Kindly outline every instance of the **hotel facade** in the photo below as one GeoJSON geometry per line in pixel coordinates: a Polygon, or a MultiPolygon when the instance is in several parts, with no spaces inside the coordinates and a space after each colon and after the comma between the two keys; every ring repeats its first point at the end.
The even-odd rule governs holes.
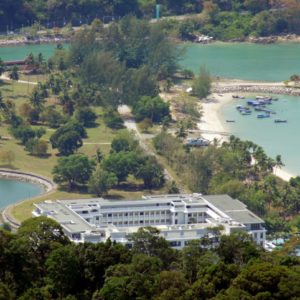
{"type": "Polygon", "coordinates": [[[174,194],[168,195],[145,196],[140,200],[106,200],[101,198],[91,199],[47,201],[35,205],[33,216],[46,216],[53,219],[59,223],[70,240],[77,243],[84,242],[102,242],[109,238],[114,241],[129,245],[128,235],[135,232],[141,227],[149,226],[159,228],[161,236],[165,238],[173,248],[182,249],[189,241],[205,237],[214,238],[213,228],[219,228],[222,234],[229,234],[235,231],[240,230],[247,232],[258,245],[264,246],[266,235],[264,221],[247,209],[246,205],[241,202],[226,195],[214,195],[204,196],[200,194],[174,194]]]}

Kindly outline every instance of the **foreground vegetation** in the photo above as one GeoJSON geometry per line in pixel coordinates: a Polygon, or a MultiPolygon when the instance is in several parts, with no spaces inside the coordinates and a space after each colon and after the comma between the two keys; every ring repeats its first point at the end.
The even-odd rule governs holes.
{"type": "Polygon", "coordinates": [[[60,226],[51,219],[41,217],[25,221],[15,235],[1,229],[0,234],[0,258],[2,267],[0,273],[0,298],[5,300],[20,299],[63,299],[123,300],[146,299],[165,300],[228,299],[232,300],[249,299],[297,299],[300,293],[299,286],[300,274],[299,270],[300,260],[294,256],[295,250],[299,245],[299,239],[295,239],[280,252],[266,253],[252,242],[250,236],[242,232],[237,232],[230,236],[218,236],[219,245],[211,249],[211,240],[207,237],[192,241],[181,251],[173,250],[163,238],[159,237],[157,230],[149,227],[141,229],[129,237],[131,249],[120,244],[115,244],[109,240],[104,243],[94,244],[72,244],[64,235],[60,226]]]}

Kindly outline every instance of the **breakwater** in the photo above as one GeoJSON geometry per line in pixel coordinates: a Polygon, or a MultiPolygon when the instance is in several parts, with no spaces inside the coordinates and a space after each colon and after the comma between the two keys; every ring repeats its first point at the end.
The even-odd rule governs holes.
{"type": "Polygon", "coordinates": [[[220,93],[218,94],[227,93],[258,93],[277,94],[295,96],[300,96],[300,89],[296,88],[280,86],[262,85],[230,85],[226,86],[223,86],[213,87],[211,91],[213,93],[220,93]]]}

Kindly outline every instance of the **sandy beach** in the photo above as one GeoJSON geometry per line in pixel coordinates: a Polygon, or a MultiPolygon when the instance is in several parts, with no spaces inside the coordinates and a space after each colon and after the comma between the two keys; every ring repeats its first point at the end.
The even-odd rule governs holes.
{"type": "MultiPolygon", "coordinates": [[[[228,136],[223,134],[227,131],[219,117],[219,111],[221,110],[222,106],[232,101],[232,97],[233,93],[228,93],[220,94],[212,93],[206,101],[202,101],[202,114],[201,121],[197,125],[200,130],[203,131],[202,136],[206,139],[210,141],[216,139],[220,142],[225,141],[228,136]]],[[[273,173],[276,176],[286,181],[290,181],[290,178],[297,176],[290,173],[284,169],[274,168],[273,173]]]]}
{"type": "Polygon", "coordinates": [[[221,142],[226,140],[227,136],[226,136],[221,133],[227,132],[222,122],[219,117],[219,111],[222,107],[224,105],[232,100],[232,93],[221,94],[217,94],[213,93],[206,101],[201,101],[202,107],[202,114],[201,121],[197,125],[200,130],[203,131],[202,135],[206,140],[213,141],[215,138],[221,142]]]}

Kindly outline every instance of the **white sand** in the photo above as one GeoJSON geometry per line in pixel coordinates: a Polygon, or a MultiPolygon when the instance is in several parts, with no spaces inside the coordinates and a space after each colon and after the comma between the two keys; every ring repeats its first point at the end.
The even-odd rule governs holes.
{"type": "MultiPolygon", "coordinates": [[[[203,131],[202,136],[206,139],[210,141],[216,139],[221,142],[226,140],[227,136],[221,133],[227,132],[219,117],[219,112],[223,105],[227,104],[228,102],[232,101],[232,97],[233,93],[227,93],[225,94],[212,94],[206,102],[202,102],[202,114],[201,121],[197,125],[200,130],[203,131]]],[[[285,181],[289,181],[291,178],[297,176],[283,169],[275,168],[274,167],[273,174],[278,177],[285,181]]]]}
{"type": "Polygon", "coordinates": [[[232,100],[232,96],[231,92],[226,94],[219,95],[217,94],[212,94],[206,102],[202,102],[202,114],[201,121],[197,125],[200,130],[203,131],[202,135],[206,140],[212,141],[215,139],[222,141],[226,140],[226,136],[221,133],[226,131],[219,117],[218,113],[221,107],[232,100]]]}

